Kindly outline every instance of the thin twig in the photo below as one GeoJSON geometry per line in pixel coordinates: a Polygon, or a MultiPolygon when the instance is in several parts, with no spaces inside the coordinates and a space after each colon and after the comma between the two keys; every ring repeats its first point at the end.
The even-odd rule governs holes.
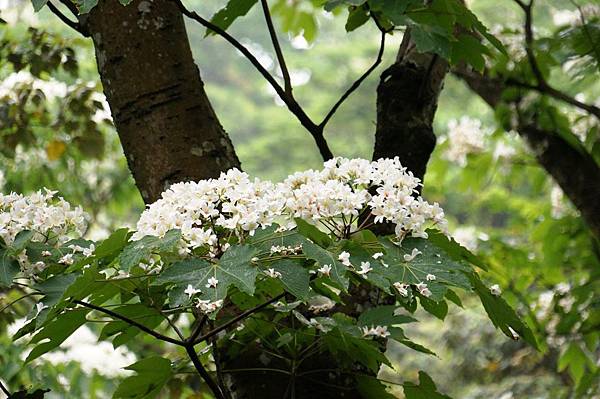
{"type": "Polygon", "coordinates": [[[182,341],[186,340],[180,330],[169,317],[161,312],[161,313],[165,318],[173,330],[182,341]]]}
{"type": "Polygon", "coordinates": [[[185,348],[194,366],[203,379],[207,384],[217,399],[225,399],[222,391],[218,384],[214,381],[208,372],[204,367],[201,362],[193,346],[194,345],[186,345],[185,348]]]}
{"type": "Polygon", "coordinates": [[[10,398],[11,394],[7,387],[0,381],[0,388],[5,395],[7,395],[8,398],[9,396],[10,398]]]}
{"type": "Polygon", "coordinates": [[[192,331],[189,338],[185,340],[187,341],[185,342],[194,342],[201,332],[203,327],[208,320],[208,318],[205,314],[201,319],[196,321],[196,324],[192,331]]]}
{"type": "Polygon", "coordinates": [[[290,75],[284,57],[274,26],[268,5],[267,0],[261,0],[261,4],[263,11],[265,19],[276,55],[282,74],[284,81],[284,91],[290,96],[293,88],[292,87],[290,75]]]}
{"type": "Polygon", "coordinates": [[[381,35],[380,46],[378,54],[376,60],[366,72],[357,80],[353,83],[350,87],[340,98],[334,105],[319,125],[319,126],[324,127],[335,113],[340,106],[361,84],[379,65],[381,63],[385,47],[386,32],[381,29],[381,35]]]}
{"type": "MultiPolygon", "coordinates": [[[[520,82],[520,86],[535,90],[542,94],[546,94],[557,99],[586,111],[600,119],[600,108],[594,105],[584,103],[569,95],[551,86],[546,80],[537,61],[534,50],[533,18],[532,14],[533,8],[533,0],[529,4],[525,4],[520,0],[513,0],[522,8],[525,14],[524,30],[525,34],[525,49],[530,67],[537,82],[537,85],[527,85],[520,82]]],[[[515,85],[515,80],[510,80],[507,83],[515,85]]]]}
{"type": "Polygon", "coordinates": [[[157,332],[125,316],[119,314],[110,310],[93,304],[78,300],[73,300],[72,302],[91,309],[98,311],[125,322],[160,340],[174,344],[180,346],[186,346],[185,342],[172,338],[157,332]]]}
{"type": "Polygon", "coordinates": [[[314,123],[297,102],[291,94],[286,92],[272,75],[266,70],[249,50],[236,39],[221,28],[202,17],[194,11],[187,9],[180,0],[172,0],[179,8],[184,15],[216,33],[225,39],[246,57],[250,62],[273,88],[281,99],[300,122],[309,132],[313,136],[322,157],[325,161],[334,157],[323,135],[323,129],[314,123]]]}
{"type": "Polygon", "coordinates": [[[246,318],[252,314],[258,311],[279,300],[285,296],[285,293],[283,293],[257,306],[242,313],[225,323],[217,327],[196,339],[193,342],[194,345],[206,340],[222,331],[226,329],[230,326],[246,318]]]}
{"type": "Polygon", "coordinates": [[[89,33],[76,21],[70,19],[64,14],[50,1],[47,2],[48,7],[51,11],[53,13],[64,23],[85,37],[89,37],[89,33]]]}
{"type": "Polygon", "coordinates": [[[0,309],[0,313],[4,312],[7,309],[16,303],[22,300],[31,296],[38,295],[42,296],[46,294],[44,294],[40,292],[31,292],[16,299],[10,302],[2,308],[0,309]]]}

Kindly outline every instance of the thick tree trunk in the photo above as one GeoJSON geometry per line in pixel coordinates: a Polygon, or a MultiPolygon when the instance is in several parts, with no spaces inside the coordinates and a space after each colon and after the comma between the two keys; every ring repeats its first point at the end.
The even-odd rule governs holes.
{"type": "MultiPolygon", "coordinates": [[[[533,150],[538,161],[554,179],[568,197],[581,213],[583,218],[596,238],[600,239],[600,167],[590,154],[575,148],[557,133],[541,129],[534,121],[519,121],[517,128],[517,133],[528,142],[533,150]]],[[[454,74],[461,78],[476,93],[493,108],[501,102],[501,95],[505,87],[503,82],[475,72],[465,67],[461,67],[454,70],[454,74]]]]}
{"type": "Polygon", "coordinates": [[[435,146],[436,140],[432,125],[444,79],[448,71],[448,62],[437,55],[428,53],[424,54],[417,52],[408,32],[403,39],[396,62],[383,72],[378,88],[377,107],[377,124],[373,159],[399,157],[402,164],[416,176],[423,180],[428,160],[435,146]]]}
{"type": "Polygon", "coordinates": [[[131,171],[146,204],[155,201],[166,187],[175,182],[204,179],[218,176],[220,172],[240,165],[229,138],[220,124],[205,93],[198,69],[193,60],[182,16],[176,5],[168,0],[135,0],[125,8],[116,0],[101,0],[91,13],[80,18],[83,25],[89,32],[94,42],[98,67],[107,99],[110,105],[114,121],[131,171]]]}

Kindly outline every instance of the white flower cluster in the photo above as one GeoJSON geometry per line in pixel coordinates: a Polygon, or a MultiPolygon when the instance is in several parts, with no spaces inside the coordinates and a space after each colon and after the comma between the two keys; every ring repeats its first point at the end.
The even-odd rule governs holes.
{"type": "MultiPolygon", "coordinates": [[[[433,225],[445,231],[447,224],[442,210],[437,203],[430,204],[415,194],[421,182],[403,167],[397,159],[382,159],[373,162],[361,159],[336,158],[326,162],[323,169],[319,171],[310,170],[293,174],[282,182],[275,184],[267,181],[251,180],[248,175],[236,169],[229,170],[218,178],[196,182],[178,183],[172,186],[142,214],[132,240],[138,240],[147,235],[162,237],[171,229],[181,230],[186,253],[198,247],[208,247],[211,255],[216,256],[223,250],[221,246],[226,238],[235,235],[240,238],[253,234],[256,229],[278,223],[287,229],[295,227],[294,218],[300,218],[322,226],[340,238],[376,223],[390,222],[394,224],[396,235],[400,240],[408,235],[426,237],[425,229],[433,225]]],[[[272,252],[277,254],[282,248],[273,247],[272,252]]]]}
{"type": "MultiPolygon", "coordinates": [[[[31,241],[43,242],[54,245],[61,245],[73,238],[80,237],[84,233],[86,226],[86,215],[80,207],[73,207],[62,198],[55,198],[56,192],[46,189],[27,196],[15,193],[5,194],[0,194],[0,236],[7,245],[11,245],[18,233],[25,230],[35,232],[31,241]]],[[[46,268],[44,262],[31,263],[24,251],[18,258],[23,271],[28,274],[33,274],[46,268]]],[[[71,258],[67,256],[62,263],[69,264],[71,258]]],[[[80,248],[73,248],[74,252],[80,248]]]]}
{"type": "Polygon", "coordinates": [[[457,120],[451,120],[448,124],[448,130],[447,134],[448,140],[448,146],[443,156],[450,161],[456,163],[463,168],[467,162],[467,154],[476,153],[483,151],[485,147],[485,140],[487,133],[482,127],[481,121],[464,116],[457,120]]]}

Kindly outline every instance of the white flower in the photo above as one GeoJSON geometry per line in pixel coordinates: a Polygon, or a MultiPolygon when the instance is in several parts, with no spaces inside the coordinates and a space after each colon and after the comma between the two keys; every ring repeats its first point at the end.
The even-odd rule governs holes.
{"type": "Polygon", "coordinates": [[[52,255],[53,254],[49,251],[45,250],[41,252],[41,254],[43,257],[47,257],[52,255]]]}
{"type": "Polygon", "coordinates": [[[361,262],[360,270],[356,272],[361,275],[366,276],[366,274],[373,270],[370,264],[370,262],[361,262]]]}
{"type": "Polygon", "coordinates": [[[320,273],[326,276],[329,276],[332,269],[332,266],[329,264],[324,265],[316,270],[320,273]]]}
{"type": "Polygon", "coordinates": [[[270,268],[265,271],[265,273],[266,275],[273,278],[281,278],[282,276],[282,274],[274,269],[275,268],[270,268]]]}
{"type": "Polygon", "coordinates": [[[383,253],[382,252],[378,252],[372,255],[373,260],[374,259],[377,259],[382,256],[383,256],[383,253]]]}
{"type": "Polygon", "coordinates": [[[495,284],[490,287],[490,293],[495,296],[500,296],[502,292],[502,291],[499,285],[497,284],[495,284]]]}
{"type": "Polygon", "coordinates": [[[364,327],[362,328],[363,334],[363,336],[375,336],[385,338],[392,334],[388,333],[387,326],[378,326],[374,327],[364,327]]]}
{"type": "Polygon", "coordinates": [[[351,266],[351,263],[349,259],[350,258],[350,254],[348,252],[344,251],[339,254],[338,259],[343,264],[346,266],[351,266]]]}
{"type": "Polygon", "coordinates": [[[444,154],[444,158],[456,163],[460,166],[464,167],[467,162],[467,154],[482,152],[485,147],[485,139],[488,132],[482,128],[481,121],[464,116],[459,121],[451,120],[448,125],[448,131],[447,136],[449,144],[444,154]]]}
{"type": "Polygon", "coordinates": [[[409,285],[407,284],[402,283],[398,282],[395,282],[393,285],[401,296],[406,297],[407,297],[409,293],[408,288],[409,290],[409,285]]]}
{"type": "Polygon", "coordinates": [[[184,293],[188,295],[189,298],[198,293],[201,292],[200,290],[196,289],[190,284],[189,283],[187,287],[184,291],[184,293]]]}
{"type": "Polygon", "coordinates": [[[67,265],[71,265],[74,263],[73,254],[69,254],[65,254],[65,255],[59,259],[58,263],[64,264],[67,265]]]}
{"type": "Polygon", "coordinates": [[[416,248],[413,248],[411,254],[404,254],[404,256],[403,257],[406,262],[409,262],[413,260],[420,254],[422,254],[422,252],[416,248]]]}
{"type": "Polygon", "coordinates": [[[426,276],[426,280],[429,281],[434,281],[436,280],[436,276],[432,274],[427,274],[426,276]]]}
{"type": "Polygon", "coordinates": [[[218,281],[215,277],[211,277],[207,280],[207,284],[205,286],[208,288],[216,288],[217,284],[218,284],[219,280],[218,281]]]}
{"type": "Polygon", "coordinates": [[[222,305],[224,300],[220,300],[214,301],[197,299],[197,301],[196,308],[197,308],[204,313],[210,313],[214,312],[219,309],[222,305]]]}
{"type": "Polygon", "coordinates": [[[419,293],[425,297],[430,297],[432,293],[431,292],[427,286],[427,284],[422,282],[415,285],[419,293]]]}

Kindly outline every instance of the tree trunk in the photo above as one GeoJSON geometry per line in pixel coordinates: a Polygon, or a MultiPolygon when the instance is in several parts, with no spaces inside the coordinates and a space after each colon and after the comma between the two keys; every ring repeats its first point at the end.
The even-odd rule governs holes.
{"type": "Polygon", "coordinates": [[[373,159],[398,157],[403,165],[416,176],[423,180],[429,158],[435,146],[436,140],[432,125],[444,79],[448,71],[448,62],[437,55],[428,53],[422,54],[417,51],[408,31],[404,37],[395,63],[383,72],[377,91],[377,124],[373,159]]]}
{"type": "MultiPolygon", "coordinates": [[[[554,179],[568,197],[581,213],[583,218],[596,238],[600,239],[600,167],[590,154],[575,148],[557,133],[543,130],[532,121],[520,121],[516,129],[519,135],[527,141],[533,150],[538,161],[554,179]]],[[[504,82],[473,71],[463,66],[454,70],[454,74],[460,78],[476,93],[493,108],[501,102],[501,95],[505,87],[504,82]]]]}
{"type": "Polygon", "coordinates": [[[159,198],[161,193],[170,185],[177,182],[203,179],[217,176],[223,171],[240,165],[230,140],[218,120],[204,90],[198,69],[193,59],[182,16],[176,5],[168,0],[136,0],[124,8],[117,0],[101,0],[90,14],[80,17],[80,21],[89,32],[94,43],[98,68],[105,92],[129,167],[145,202],[150,203],[159,198]]]}

